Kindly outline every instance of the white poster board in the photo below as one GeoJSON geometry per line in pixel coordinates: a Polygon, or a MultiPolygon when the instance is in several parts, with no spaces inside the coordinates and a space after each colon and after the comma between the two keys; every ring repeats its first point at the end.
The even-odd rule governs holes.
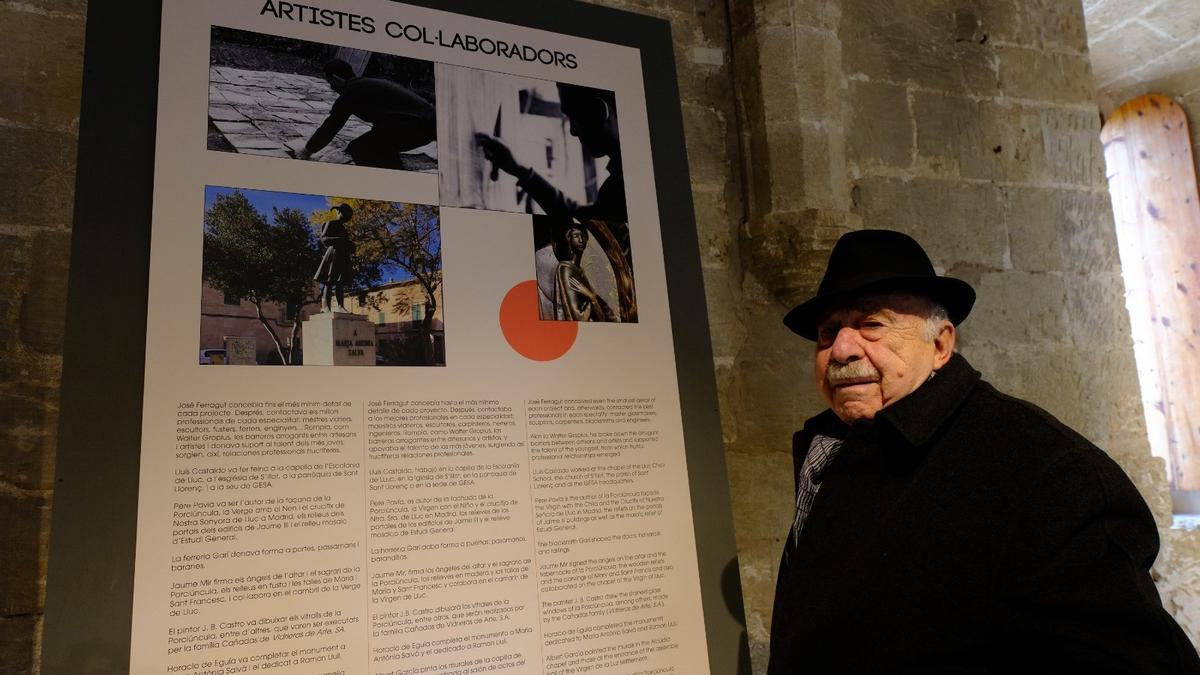
{"type": "Polygon", "coordinates": [[[635,48],[392,2],[347,1],[330,10],[281,1],[165,2],[162,22],[130,654],[133,673],[708,673],[709,667],[662,232],[640,56],[635,48]],[[277,288],[302,258],[329,287],[345,286],[344,313],[324,309],[314,283],[293,303],[277,288]],[[480,136],[498,139],[514,156],[507,165],[480,136]],[[337,59],[353,71],[339,80],[323,69],[337,59]],[[216,350],[227,343],[243,345],[237,360],[216,350]]]}

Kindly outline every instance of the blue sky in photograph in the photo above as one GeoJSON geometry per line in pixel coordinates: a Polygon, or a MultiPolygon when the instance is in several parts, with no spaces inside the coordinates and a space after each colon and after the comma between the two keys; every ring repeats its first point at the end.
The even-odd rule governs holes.
{"type": "MultiPolygon", "coordinates": [[[[290,208],[298,210],[306,216],[310,216],[315,211],[331,209],[328,196],[214,186],[205,186],[204,210],[208,210],[219,196],[231,195],[236,192],[242,193],[257,211],[270,222],[273,208],[278,209],[290,208]]],[[[390,283],[408,280],[414,278],[404,270],[394,265],[388,265],[383,270],[382,283],[390,283]]]]}
{"type": "Polygon", "coordinates": [[[314,195],[213,186],[206,186],[204,207],[206,211],[211,207],[217,197],[231,194],[235,192],[241,192],[250,202],[253,207],[269,219],[273,208],[291,208],[299,210],[307,216],[314,210],[326,210],[330,208],[327,196],[314,195]]]}

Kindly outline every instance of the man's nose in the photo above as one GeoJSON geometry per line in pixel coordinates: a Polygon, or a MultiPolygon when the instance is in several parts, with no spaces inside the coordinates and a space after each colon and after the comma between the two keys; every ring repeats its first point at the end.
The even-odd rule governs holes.
{"type": "Polygon", "coordinates": [[[864,357],[860,334],[854,327],[846,326],[839,330],[833,342],[830,355],[833,360],[842,363],[847,363],[864,357]]]}

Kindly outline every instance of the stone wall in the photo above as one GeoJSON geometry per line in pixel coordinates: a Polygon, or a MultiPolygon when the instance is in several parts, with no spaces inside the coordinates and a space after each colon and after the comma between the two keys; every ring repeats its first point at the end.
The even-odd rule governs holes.
{"type": "MultiPolygon", "coordinates": [[[[942,272],[965,279],[977,287],[980,302],[960,333],[960,350],[998,387],[1039,404],[1105,448],[1132,474],[1169,538],[1170,510],[1163,466],[1148,453],[1099,134],[1101,122],[1091,75],[1082,7],[1078,0],[933,0],[899,3],[882,0],[759,0],[731,4],[731,28],[746,180],[747,218],[738,243],[742,267],[740,344],[723,385],[727,448],[755,668],[762,668],[776,561],[788,515],[791,475],[786,443],[791,430],[821,406],[803,384],[811,379],[809,345],[787,334],[778,323],[784,309],[814,291],[827,252],[840,233],[863,226],[905,230],[924,243],[942,272]]],[[[1194,566],[1178,575],[1169,540],[1157,570],[1166,602],[1197,636],[1200,626],[1185,608],[1196,591],[1194,566]]]]}
{"type": "MultiPolygon", "coordinates": [[[[792,302],[814,289],[829,249],[840,233],[865,226],[904,229],[925,243],[943,272],[967,278],[980,290],[980,304],[963,328],[962,351],[1000,387],[1039,403],[1107,448],[1132,473],[1165,525],[1169,516],[1161,467],[1148,457],[1098,139],[1099,119],[1089,67],[1080,0],[926,0],[900,3],[881,0],[680,0],[605,0],[604,4],[667,18],[673,29],[752,653],[757,673],[764,669],[774,573],[792,505],[790,433],[821,406],[811,387],[810,345],[784,330],[779,319],[792,302]]],[[[0,557],[0,671],[19,673],[33,670],[43,591],[65,287],[83,30],[83,0],[0,2],[0,18],[10,37],[0,49],[0,81],[13,95],[0,100],[2,187],[7,198],[0,220],[0,304],[4,358],[0,360],[0,526],[6,554],[0,557]]],[[[1167,546],[1162,587],[1169,602],[1195,594],[1200,580],[1176,570],[1167,546]]]]}
{"type": "MultiPolygon", "coordinates": [[[[1200,146],[1200,47],[1200,4],[1191,0],[1084,0],[1089,45],[1101,114],[1108,116],[1120,105],[1143,94],[1156,93],[1174,98],[1182,107],[1189,119],[1194,161],[1200,174],[1200,161],[1195,152],[1200,146]]],[[[1164,532],[1164,546],[1156,566],[1158,587],[1166,603],[1196,640],[1200,635],[1200,531],[1177,528],[1164,532]]]]}
{"type": "Polygon", "coordinates": [[[25,0],[19,2],[0,2],[0,20],[5,36],[0,52],[0,152],[0,353],[0,511],[0,673],[32,673],[39,644],[57,425],[57,409],[71,221],[83,45],[85,3],[81,1],[25,0]]]}

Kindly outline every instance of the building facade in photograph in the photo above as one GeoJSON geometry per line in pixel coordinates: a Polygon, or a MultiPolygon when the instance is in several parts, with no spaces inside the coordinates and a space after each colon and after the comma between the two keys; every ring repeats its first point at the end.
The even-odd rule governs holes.
{"type": "MultiPolygon", "coordinates": [[[[255,359],[258,365],[280,365],[282,361],[270,332],[259,318],[255,305],[248,300],[230,297],[204,283],[202,289],[199,358],[201,364],[216,364],[228,362],[225,352],[228,338],[250,338],[254,340],[255,359]]],[[[286,350],[290,348],[295,311],[290,312],[283,303],[263,303],[262,310],[264,317],[286,350]]],[[[306,315],[319,310],[318,304],[313,303],[304,307],[306,315]]]]}
{"type": "Polygon", "coordinates": [[[346,307],[356,314],[364,315],[375,325],[380,365],[445,365],[445,347],[442,294],[440,284],[435,291],[432,320],[428,322],[428,335],[424,334],[428,315],[427,292],[416,279],[390,283],[347,297],[346,307]]]}
{"type": "MultiPolygon", "coordinates": [[[[383,285],[349,295],[345,304],[353,313],[365,316],[376,326],[376,339],[379,344],[379,365],[445,365],[444,327],[440,286],[435,293],[435,301],[427,337],[423,333],[427,314],[426,291],[415,279],[383,285]]],[[[254,304],[247,300],[229,297],[205,284],[202,293],[200,342],[198,358],[202,365],[230,364],[230,357],[226,352],[231,338],[253,340],[256,365],[282,365],[281,359],[270,332],[259,319],[254,304]]],[[[298,338],[294,346],[292,335],[296,312],[281,303],[263,303],[262,313],[286,351],[296,346],[299,350],[295,363],[302,364],[303,342],[298,338]]],[[[303,318],[321,311],[317,302],[303,306],[303,318]]]]}

